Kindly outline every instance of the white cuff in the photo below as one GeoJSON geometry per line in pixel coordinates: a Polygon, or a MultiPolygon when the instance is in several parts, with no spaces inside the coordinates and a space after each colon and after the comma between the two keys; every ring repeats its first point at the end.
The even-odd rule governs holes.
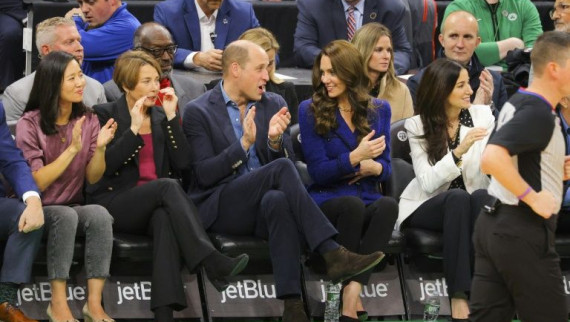
{"type": "Polygon", "coordinates": [[[28,191],[23,194],[22,199],[24,202],[25,203],[28,198],[31,197],[35,196],[41,199],[39,193],[35,191],[28,191]]]}
{"type": "Polygon", "coordinates": [[[193,61],[194,56],[199,52],[197,51],[190,53],[186,58],[183,63],[184,67],[185,67],[188,69],[194,69],[198,67],[198,65],[194,64],[193,61]]]}

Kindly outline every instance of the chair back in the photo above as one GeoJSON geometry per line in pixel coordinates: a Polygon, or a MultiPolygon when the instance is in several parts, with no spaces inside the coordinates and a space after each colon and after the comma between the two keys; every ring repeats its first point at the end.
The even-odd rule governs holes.
{"type": "Polygon", "coordinates": [[[401,119],[391,124],[390,134],[391,144],[390,148],[391,150],[391,159],[399,158],[411,164],[412,164],[410,153],[411,152],[408,139],[407,133],[405,127],[404,127],[406,119],[401,119]]]}

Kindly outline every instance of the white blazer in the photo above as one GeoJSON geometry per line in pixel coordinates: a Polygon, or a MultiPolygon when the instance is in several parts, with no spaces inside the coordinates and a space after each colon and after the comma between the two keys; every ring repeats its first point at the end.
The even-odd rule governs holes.
{"type": "MultiPolygon", "coordinates": [[[[405,125],[411,150],[411,156],[416,177],[411,181],[401,195],[399,205],[399,214],[396,224],[396,229],[400,229],[401,223],[407,218],[425,201],[447,190],[452,182],[458,175],[462,174],[467,192],[471,193],[478,189],[486,189],[490,183],[490,179],[480,171],[480,161],[482,153],[495,124],[495,119],[489,106],[483,105],[472,105],[469,110],[475,127],[483,127],[487,129],[488,133],[484,139],[477,142],[462,156],[462,165],[458,168],[453,159],[452,153],[449,149],[447,154],[434,165],[429,164],[427,153],[425,149],[426,141],[420,138],[424,133],[423,125],[419,115],[407,119],[405,125]]],[[[460,142],[464,139],[471,128],[461,125],[460,132],[460,142]]]]}

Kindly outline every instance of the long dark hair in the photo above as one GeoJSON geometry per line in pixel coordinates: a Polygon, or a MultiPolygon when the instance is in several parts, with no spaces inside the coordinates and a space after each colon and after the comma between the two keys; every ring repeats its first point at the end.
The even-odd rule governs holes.
{"type": "Polygon", "coordinates": [[[427,141],[427,151],[429,163],[434,164],[438,161],[447,153],[448,145],[448,140],[447,127],[449,123],[446,112],[446,106],[448,98],[454,88],[461,71],[464,67],[458,63],[445,58],[441,58],[431,63],[426,69],[421,79],[417,92],[417,106],[424,130],[424,135],[421,137],[427,141]]]}
{"type": "Polygon", "coordinates": [[[344,40],[335,40],[324,47],[316,58],[312,71],[312,81],[314,93],[312,99],[311,110],[315,118],[315,131],[320,135],[324,135],[330,131],[338,128],[338,123],[336,119],[336,110],[338,106],[338,99],[329,97],[325,87],[321,80],[320,62],[323,56],[327,56],[331,60],[331,64],[338,78],[346,84],[346,89],[349,103],[353,109],[352,121],[358,133],[358,141],[370,131],[370,126],[368,122],[368,111],[373,108],[368,91],[368,86],[369,80],[367,75],[364,71],[364,61],[359,51],[351,44],[344,40]]]}
{"type": "MultiPolygon", "coordinates": [[[[32,111],[38,109],[40,110],[40,129],[47,135],[52,135],[57,133],[56,122],[58,114],[61,88],[65,71],[69,63],[73,60],[77,61],[74,56],[68,53],[60,51],[54,51],[43,57],[36,71],[34,81],[27,105],[24,112],[32,111]]],[[[72,103],[72,111],[69,119],[81,117],[88,110],[82,102],[72,103]]]]}

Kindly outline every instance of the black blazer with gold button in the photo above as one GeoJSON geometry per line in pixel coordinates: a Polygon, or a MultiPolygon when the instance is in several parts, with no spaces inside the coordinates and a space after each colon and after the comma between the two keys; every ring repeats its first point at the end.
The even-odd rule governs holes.
{"type": "MultiPolygon", "coordinates": [[[[103,177],[97,184],[87,186],[87,202],[92,203],[97,203],[105,206],[112,197],[131,188],[135,187],[139,177],[139,168],[138,153],[144,145],[144,141],[140,135],[136,135],[130,130],[131,118],[124,94],[120,99],[114,102],[93,106],[102,127],[112,117],[117,123],[118,127],[114,138],[107,146],[105,155],[106,169],[103,177]]],[[[151,107],[151,124],[155,164],[157,177],[162,178],[168,177],[180,179],[182,171],[190,166],[190,151],[188,143],[183,133],[179,115],[168,121],[162,107],[151,107]]]]}

